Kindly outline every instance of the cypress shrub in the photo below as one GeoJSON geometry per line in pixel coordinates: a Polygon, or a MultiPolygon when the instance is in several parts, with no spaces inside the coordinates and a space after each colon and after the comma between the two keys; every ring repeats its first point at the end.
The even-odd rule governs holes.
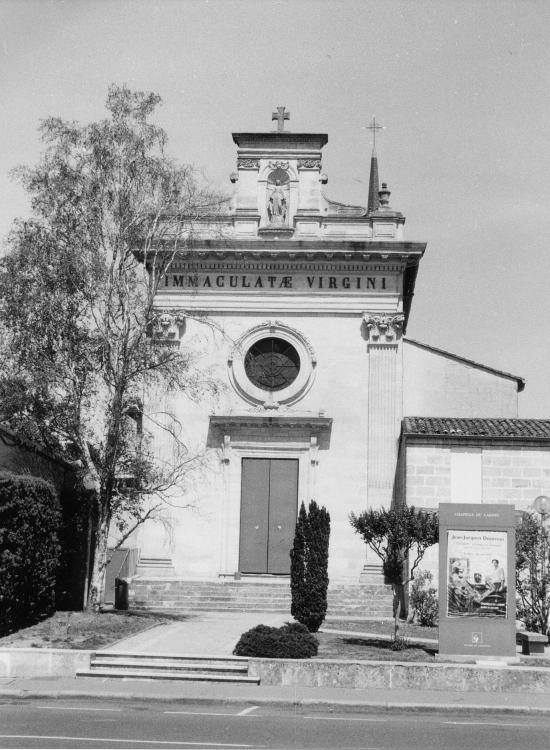
{"type": "Polygon", "coordinates": [[[7,473],[0,473],[0,636],[30,625],[53,613],[55,606],[56,573],[60,556],[57,532],[60,521],[59,503],[55,489],[50,483],[36,477],[15,475],[7,473]]]}
{"type": "Polygon", "coordinates": [[[298,659],[309,658],[316,655],[318,650],[318,641],[308,630],[305,626],[299,623],[287,623],[280,628],[263,625],[259,625],[246,632],[242,635],[233,652],[235,655],[265,658],[287,658],[298,659]]]}
{"type": "Polygon", "coordinates": [[[327,609],[328,569],[328,557],[330,526],[330,516],[324,507],[320,507],[312,499],[307,512],[303,502],[300,507],[291,556],[291,592],[292,596],[291,613],[296,620],[306,626],[310,632],[316,632],[324,620],[327,609]]]}

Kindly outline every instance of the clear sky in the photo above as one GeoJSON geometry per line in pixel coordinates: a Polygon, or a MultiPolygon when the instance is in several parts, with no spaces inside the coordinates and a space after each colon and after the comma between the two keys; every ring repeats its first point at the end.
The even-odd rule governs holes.
{"type": "Polygon", "coordinates": [[[385,127],[377,140],[380,176],[392,189],[391,205],[406,215],[405,238],[429,242],[420,270],[407,335],[527,379],[527,389],[520,397],[520,417],[550,417],[550,4],[545,0],[403,0],[0,0],[0,136],[0,235],[6,233],[14,217],[29,212],[23,191],[7,177],[11,167],[36,161],[41,148],[36,132],[40,119],[50,115],[86,122],[103,117],[107,86],[112,82],[159,93],[164,99],[157,120],[169,133],[171,154],[202,169],[212,182],[229,189],[228,175],[236,166],[231,131],[272,130],[271,111],[282,104],[291,111],[290,130],[329,133],[322,166],[329,178],[327,194],[335,200],[366,205],[371,136],[364,128],[374,114],[385,127]]]}

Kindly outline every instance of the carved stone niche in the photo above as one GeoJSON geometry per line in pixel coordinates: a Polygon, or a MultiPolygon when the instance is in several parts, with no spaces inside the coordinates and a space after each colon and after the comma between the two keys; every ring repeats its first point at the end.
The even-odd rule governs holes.
{"type": "MultiPolygon", "coordinates": [[[[289,175],[285,168],[278,166],[268,175],[267,182],[266,209],[270,227],[286,226],[289,222],[289,206],[290,194],[289,175]]],[[[276,162],[273,164],[283,164],[283,162],[276,162]]],[[[288,161],[284,164],[288,165],[288,161]]]]}
{"type": "Polygon", "coordinates": [[[363,325],[366,333],[366,337],[369,344],[376,344],[397,345],[402,335],[405,317],[402,313],[394,314],[381,314],[363,313],[363,325]]]}
{"type": "Polygon", "coordinates": [[[154,315],[149,328],[149,336],[155,344],[174,347],[179,347],[181,339],[185,331],[185,316],[183,312],[172,310],[157,310],[154,311],[154,315]]]}

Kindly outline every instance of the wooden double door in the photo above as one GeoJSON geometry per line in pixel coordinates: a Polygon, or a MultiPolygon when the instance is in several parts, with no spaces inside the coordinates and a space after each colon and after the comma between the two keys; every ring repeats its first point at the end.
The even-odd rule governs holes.
{"type": "Polygon", "coordinates": [[[260,458],[242,458],[241,511],[240,530],[239,571],[243,573],[259,574],[288,575],[290,571],[290,551],[292,547],[297,515],[298,491],[298,459],[260,458]]]}

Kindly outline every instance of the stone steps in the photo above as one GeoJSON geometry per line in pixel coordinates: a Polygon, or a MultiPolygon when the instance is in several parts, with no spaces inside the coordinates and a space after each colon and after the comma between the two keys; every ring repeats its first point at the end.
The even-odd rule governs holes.
{"type": "Polygon", "coordinates": [[[165,654],[152,654],[103,652],[97,653],[92,657],[89,670],[81,670],[76,673],[77,678],[112,678],[126,680],[173,680],[244,683],[251,684],[258,684],[259,680],[248,675],[248,659],[239,657],[169,656],[165,654]]]}
{"type": "MultiPolygon", "coordinates": [[[[291,595],[288,581],[266,582],[240,581],[187,581],[179,579],[167,579],[152,577],[135,577],[129,587],[129,604],[132,609],[167,611],[176,613],[188,611],[227,611],[256,612],[263,611],[290,615],[291,595]]],[[[386,617],[392,615],[392,595],[389,587],[382,584],[335,584],[329,587],[327,616],[386,617]]]]}

